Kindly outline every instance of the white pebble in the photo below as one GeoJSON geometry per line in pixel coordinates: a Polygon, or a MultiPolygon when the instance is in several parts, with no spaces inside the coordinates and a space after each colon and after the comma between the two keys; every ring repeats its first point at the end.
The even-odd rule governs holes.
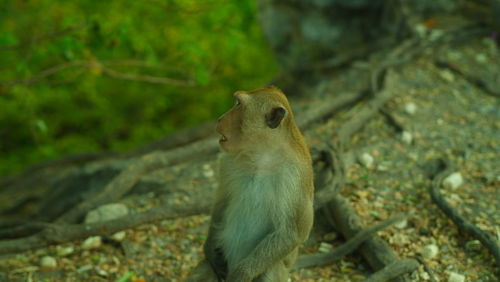
{"type": "Polygon", "coordinates": [[[458,273],[452,272],[449,273],[448,282],[464,282],[465,280],[465,276],[458,273]]]}
{"type": "Polygon", "coordinates": [[[373,168],[374,164],[374,158],[368,153],[363,153],[359,158],[359,162],[364,166],[367,168],[373,168]]]}
{"type": "Polygon", "coordinates": [[[105,221],[112,220],[125,216],[129,214],[129,210],[127,206],[121,203],[112,203],[103,205],[94,210],[90,211],[86,216],[85,223],[92,223],[105,221]]]}
{"type": "Polygon", "coordinates": [[[328,243],[322,242],[319,247],[319,250],[317,250],[321,253],[328,253],[332,251],[333,250],[333,246],[332,245],[328,243]]]}
{"type": "Polygon", "coordinates": [[[395,227],[399,229],[403,229],[407,227],[408,221],[407,223],[407,219],[404,219],[394,224],[395,227]]]}
{"type": "Polygon", "coordinates": [[[420,252],[423,257],[427,259],[431,259],[435,257],[439,252],[439,250],[437,246],[433,244],[429,244],[431,245],[428,245],[423,248],[422,248],[421,252],[420,252]]]}
{"type": "Polygon", "coordinates": [[[444,70],[439,73],[442,79],[443,79],[448,82],[453,82],[455,79],[454,75],[451,71],[447,70],[444,70]]]}
{"type": "Polygon", "coordinates": [[[100,236],[94,236],[88,238],[82,243],[81,248],[85,250],[98,248],[99,247],[102,245],[102,240],[100,236]]]}
{"type": "Polygon", "coordinates": [[[482,63],[487,63],[488,61],[488,59],[486,55],[481,53],[477,54],[475,58],[477,62],[482,63]]]}
{"type": "Polygon", "coordinates": [[[416,104],[412,102],[409,102],[405,104],[404,108],[407,114],[408,113],[410,115],[414,115],[416,113],[417,109],[417,108],[416,104]]]}
{"type": "Polygon", "coordinates": [[[413,139],[413,137],[411,133],[406,131],[403,131],[401,137],[402,141],[406,144],[410,145],[412,143],[413,139]]]}
{"type": "Polygon", "coordinates": [[[115,233],[110,237],[113,239],[117,241],[121,241],[125,238],[126,234],[126,232],[124,231],[120,231],[115,233]]]}
{"type": "Polygon", "coordinates": [[[61,246],[57,246],[56,249],[57,255],[60,256],[65,256],[73,253],[74,251],[74,247],[72,246],[63,247],[61,246]]]}
{"type": "Polygon", "coordinates": [[[451,174],[443,180],[443,185],[446,187],[453,189],[453,190],[457,188],[463,184],[463,179],[460,173],[458,172],[456,172],[451,174]]]}
{"type": "Polygon", "coordinates": [[[422,272],[420,275],[420,277],[424,280],[430,280],[430,275],[426,272],[422,272]]]}
{"type": "Polygon", "coordinates": [[[40,264],[42,268],[55,268],[57,267],[57,263],[56,259],[50,256],[45,256],[41,258],[40,263],[40,264]]]}

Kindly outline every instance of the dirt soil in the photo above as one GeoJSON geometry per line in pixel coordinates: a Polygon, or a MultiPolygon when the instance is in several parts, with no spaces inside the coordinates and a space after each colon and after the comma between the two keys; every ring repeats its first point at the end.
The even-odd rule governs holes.
{"type": "MultiPolygon", "coordinates": [[[[500,239],[500,99],[476,86],[465,76],[436,65],[436,59],[445,60],[459,67],[467,74],[479,77],[493,84],[500,82],[500,51],[493,47],[490,40],[484,39],[451,48],[430,51],[423,57],[392,71],[391,91],[397,91],[395,98],[386,106],[386,110],[401,128],[395,127],[380,113],[361,130],[344,149],[353,152],[346,161],[348,167],[347,184],[341,193],[349,200],[367,226],[393,215],[412,210],[416,213],[406,221],[379,232],[400,257],[420,257],[433,272],[428,274],[422,266],[410,275],[411,281],[428,281],[432,275],[439,281],[446,281],[455,274],[463,275],[466,281],[498,281],[494,259],[477,241],[460,231],[432,202],[429,195],[430,178],[433,160],[444,157],[451,159],[464,181],[456,188],[442,187],[441,191],[445,197],[459,212],[479,227],[500,239]],[[373,159],[373,163],[360,161],[368,153],[373,159]]],[[[89,249],[83,249],[81,241],[0,257],[0,281],[181,281],[202,257],[202,245],[206,236],[209,219],[208,214],[160,222],[125,231],[124,237],[102,238],[102,242],[89,249]],[[40,262],[46,255],[56,261],[54,265],[40,262]]],[[[155,172],[150,181],[162,180],[157,189],[146,194],[132,193],[121,201],[136,213],[161,204],[184,204],[191,201],[210,200],[215,186],[214,172],[215,157],[205,161],[180,165],[155,172]]],[[[329,266],[295,271],[291,273],[291,281],[360,281],[369,276],[370,270],[359,254],[353,253],[341,261],[329,266]]],[[[361,63],[345,73],[337,74],[325,88],[323,95],[336,95],[361,88],[359,78],[367,74],[361,63]]],[[[348,114],[355,112],[362,104],[310,129],[305,132],[310,147],[314,148],[332,139],[336,130],[348,114]]],[[[340,245],[345,240],[333,230],[315,229],[301,252],[313,253],[340,245]]],[[[297,108],[307,107],[311,100],[296,103],[297,108]]]]}

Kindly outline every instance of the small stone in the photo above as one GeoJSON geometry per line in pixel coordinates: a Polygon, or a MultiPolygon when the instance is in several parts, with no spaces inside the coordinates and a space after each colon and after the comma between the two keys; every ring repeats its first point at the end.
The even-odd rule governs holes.
{"type": "Polygon", "coordinates": [[[66,256],[73,253],[74,251],[74,247],[72,246],[63,247],[61,246],[57,246],[56,249],[57,255],[63,257],[61,256],[66,256]]]}
{"type": "Polygon", "coordinates": [[[45,256],[41,258],[40,262],[40,266],[45,269],[52,269],[57,267],[57,263],[56,259],[50,256],[45,256]]]}
{"type": "Polygon", "coordinates": [[[475,58],[477,62],[482,63],[486,63],[488,60],[487,56],[484,54],[480,53],[478,54],[477,54],[475,58]]]}
{"type": "Polygon", "coordinates": [[[104,277],[107,277],[108,275],[107,271],[106,271],[99,267],[96,267],[95,269],[97,274],[104,277]]]}
{"type": "Polygon", "coordinates": [[[117,241],[122,241],[126,236],[126,232],[124,231],[120,231],[115,233],[110,237],[113,239],[117,241]]]}
{"type": "Polygon", "coordinates": [[[423,257],[427,259],[431,259],[435,257],[436,257],[439,252],[439,250],[437,246],[433,244],[429,244],[431,245],[428,245],[423,248],[422,248],[421,252],[420,252],[423,257]]]}
{"type": "Polygon", "coordinates": [[[444,70],[439,73],[442,79],[448,82],[453,82],[455,79],[454,75],[451,71],[447,70],[444,70]]]}
{"type": "Polygon", "coordinates": [[[116,219],[129,214],[129,210],[127,206],[123,204],[119,203],[112,203],[103,205],[94,210],[90,211],[85,218],[85,223],[92,223],[106,221],[116,219]]]}
{"type": "Polygon", "coordinates": [[[463,184],[463,179],[460,173],[458,172],[456,172],[451,174],[443,180],[443,184],[445,188],[446,187],[453,189],[453,190],[457,188],[463,184]]]}
{"type": "Polygon", "coordinates": [[[94,236],[88,238],[82,243],[81,248],[85,250],[93,249],[98,248],[102,245],[102,240],[100,236],[94,236]]]}
{"type": "Polygon", "coordinates": [[[210,165],[206,164],[204,166],[203,164],[203,169],[202,171],[203,175],[207,178],[212,178],[214,176],[214,172],[210,165]]]}
{"type": "Polygon", "coordinates": [[[368,153],[363,153],[359,158],[359,162],[364,166],[369,169],[373,168],[374,164],[374,158],[368,153]]]}
{"type": "Polygon", "coordinates": [[[426,26],[422,24],[417,24],[414,26],[414,30],[417,35],[422,38],[425,37],[428,31],[428,30],[426,26]]]}
{"type": "Polygon", "coordinates": [[[412,102],[409,102],[405,104],[404,108],[406,113],[408,113],[410,115],[414,115],[416,113],[417,109],[417,108],[416,104],[412,102]]]}
{"type": "Polygon", "coordinates": [[[86,264],[88,265],[84,265],[78,268],[77,271],[79,273],[83,273],[88,271],[92,269],[93,268],[91,264],[86,264]]]}
{"type": "Polygon", "coordinates": [[[421,279],[426,280],[430,280],[430,275],[426,272],[422,272],[420,275],[421,279]]]}
{"type": "Polygon", "coordinates": [[[404,219],[394,224],[395,227],[399,229],[403,229],[407,227],[408,222],[407,219],[404,219]]]}
{"type": "Polygon", "coordinates": [[[403,131],[401,137],[402,141],[406,144],[410,145],[412,143],[413,139],[413,137],[411,133],[406,131],[403,131]]]}
{"type": "Polygon", "coordinates": [[[465,245],[466,250],[471,251],[480,251],[481,249],[481,244],[479,240],[470,240],[472,241],[468,241],[465,245]]]}
{"type": "Polygon", "coordinates": [[[331,232],[326,234],[323,236],[323,239],[327,241],[331,241],[335,240],[338,236],[339,235],[335,232],[331,232]]]}
{"type": "Polygon", "coordinates": [[[328,253],[332,251],[333,250],[333,246],[332,245],[328,243],[322,242],[319,247],[319,250],[317,250],[321,253],[328,253]]]}
{"type": "Polygon", "coordinates": [[[449,273],[448,282],[464,282],[465,280],[465,276],[458,273],[452,272],[449,273]]]}

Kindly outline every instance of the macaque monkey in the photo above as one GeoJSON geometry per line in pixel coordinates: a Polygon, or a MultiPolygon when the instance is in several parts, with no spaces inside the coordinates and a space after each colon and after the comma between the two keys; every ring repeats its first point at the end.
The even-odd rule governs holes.
{"type": "Polygon", "coordinates": [[[219,141],[222,153],[219,159],[219,186],[217,192],[207,239],[204,246],[205,259],[196,267],[188,281],[287,281],[289,270],[295,261],[299,245],[307,239],[313,223],[313,175],[311,158],[304,139],[295,122],[286,96],[277,87],[269,87],[248,91],[239,91],[234,94],[236,103],[230,110],[218,119],[216,130],[221,136],[219,141]]]}

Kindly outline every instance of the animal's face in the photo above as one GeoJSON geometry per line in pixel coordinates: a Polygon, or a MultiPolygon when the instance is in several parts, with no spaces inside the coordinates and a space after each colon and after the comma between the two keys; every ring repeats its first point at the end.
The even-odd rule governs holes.
{"type": "Polygon", "coordinates": [[[234,106],[227,112],[218,119],[216,130],[221,136],[219,142],[222,149],[229,153],[239,153],[247,149],[252,149],[258,146],[263,146],[271,140],[268,139],[278,137],[279,128],[282,127],[289,111],[288,101],[282,92],[278,89],[274,87],[269,87],[248,91],[239,91],[234,94],[235,102],[234,106]]]}

